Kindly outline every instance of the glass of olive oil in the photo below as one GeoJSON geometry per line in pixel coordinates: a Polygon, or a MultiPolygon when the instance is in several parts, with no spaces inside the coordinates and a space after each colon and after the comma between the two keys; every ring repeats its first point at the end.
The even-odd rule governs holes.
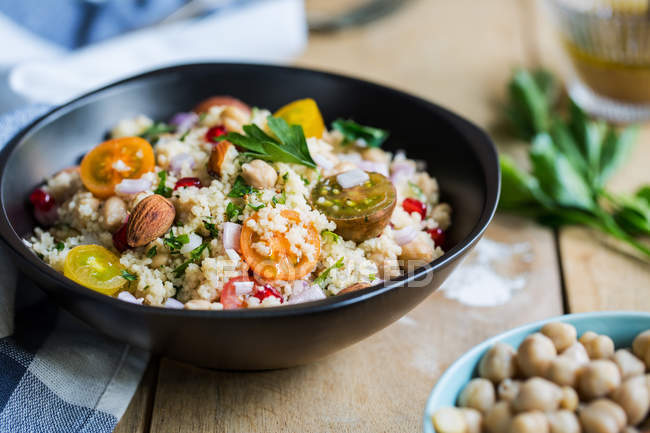
{"type": "Polygon", "coordinates": [[[573,99],[586,110],[597,116],[620,122],[650,120],[650,11],[649,0],[548,0],[557,22],[563,43],[575,69],[577,79],[569,86],[569,92],[573,99]]]}

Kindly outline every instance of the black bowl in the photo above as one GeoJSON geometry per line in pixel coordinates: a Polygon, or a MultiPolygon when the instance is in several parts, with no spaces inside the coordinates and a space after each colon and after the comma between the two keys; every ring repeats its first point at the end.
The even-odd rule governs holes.
{"type": "Polygon", "coordinates": [[[297,68],[243,64],[191,64],[157,70],[124,80],[95,91],[53,110],[34,122],[14,138],[0,154],[0,235],[15,257],[18,267],[63,307],[107,335],[170,357],[202,366],[229,369],[264,369],[286,367],[310,362],[356,342],[397,320],[439,287],[478,240],[493,216],[498,199],[500,183],[497,153],[488,136],[476,126],[444,109],[419,98],[382,86],[343,76],[297,68]],[[255,106],[275,109],[292,100],[311,96],[317,101],[328,124],[337,117],[352,118],[362,123],[389,129],[392,134],[385,147],[390,150],[405,149],[410,158],[427,160],[429,170],[438,180],[444,198],[454,209],[453,224],[447,234],[448,250],[442,257],[397,279],[358,292],[300,305],[252,310],[206,311],[177,310],[135,305],[96,293],[70,281],[41,261],[21,240],[29,235],[35,224],[26,200],[31,190],[46,177],[77,162],[82,155],[103,139],[108,129],[120,119],[142,113],[156,119],[168,119],[174,112],[188,110],[201,100],[213,94],[231,94],[255,106]]]}

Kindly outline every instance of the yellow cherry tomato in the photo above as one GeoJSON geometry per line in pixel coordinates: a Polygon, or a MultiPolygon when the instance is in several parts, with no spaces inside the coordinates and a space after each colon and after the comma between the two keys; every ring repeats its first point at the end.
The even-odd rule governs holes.
{"type": "Polygon", "coordinates": [[[289,125],[300,125],[303,129],[305,137],[322,137],[325,127],[323,119],[316,102],[310,98],[306,98],[292,102],[277,110],[274,116],[284,119],[289,125]]]}
{"type": "Polygon", "coordinates": [[[115,294],[120,288],[127,284],[127,280],[122,276],[122,272],[125,268],[121,265],[118,257],[113,253],[104,247],[96,245],[81,245],[70,250],[65,260],[64,267],[64,275],[77,283],[90,289],[110,296],[115,294]]]}

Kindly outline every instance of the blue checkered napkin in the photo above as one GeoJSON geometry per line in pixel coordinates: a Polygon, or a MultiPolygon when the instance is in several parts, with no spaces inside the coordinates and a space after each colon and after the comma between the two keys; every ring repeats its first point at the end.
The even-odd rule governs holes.
{"type": "MultiPolygon", "coordinates": [[[[6,252],[0,250],[0,349],[0,432],[23,433],[66,432],[111,432],[126,409],[136,389],[148,361],[148,353],[103,336],[59,308],[25,277],[17,273],[6,252]]],[[[0,143],[4,144],[18,130],[48,108],[40,106],[25,109],[0,117],[0,143]]]]}

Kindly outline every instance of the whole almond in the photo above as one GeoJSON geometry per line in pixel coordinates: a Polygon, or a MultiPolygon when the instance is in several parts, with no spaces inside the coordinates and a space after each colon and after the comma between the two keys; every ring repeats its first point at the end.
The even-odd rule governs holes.
{"type": "Polygon", "coordinates": [[[226,155],[232,145],[231,143],[225,140],[223,140],[214,145],[209,159],[208,166],[208,172],[213,176],[218,178],[221,177],[222,171],[222,167],[224,163],[226,155]]]}
{"type": "Polygon", "coordinates": [[[367,288],[371,286],[369,283],[363,282],[358,282],[340,291],[339,294],[342,294],[349,293],[367,288]]]}
{"type": "Polygon", "coordinates": [[[166,233],[173,224],[175,217],[175,209],[172,203],[161,195],[155,194],[145,198],[137,204],[130,215],[127,230],[127,242],[130,247],[138,247],[143,246],[166,233]]]}

